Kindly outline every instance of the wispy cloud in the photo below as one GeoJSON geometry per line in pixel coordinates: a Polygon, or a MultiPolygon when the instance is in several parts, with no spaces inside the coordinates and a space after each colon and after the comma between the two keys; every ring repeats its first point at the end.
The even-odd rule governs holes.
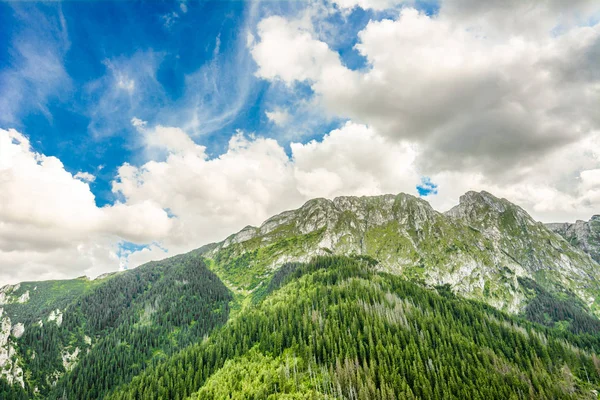
{"type": "Polygon", "coordinates": [[[257,81],[253,74],[255,65],[247,47],[247,36],[241,33],[248,33],[260,17],[259,2],[251,2],[246,11],[243,24],[239,29],[240,33],[232,46],[228,49],[221,50],[221,35],[217,35],[214,43],[213,58],[198,70],[186,77],[186,106],[187,121],[183,126],[188,131],[196,135],[207,134],[217,131],[233,121],[248,104],[248,99],[256,89],[257,81]]]}
{"type": "Polygon", "coordinates": [[[176,12],[171,12],[162,16],[161,19],[163,20],[163,24],[165,28],[169,29],[176,23],[179,18],[179,14],[176,12]]]}
{"type": "Polygon", "coordinates": [[[15,4],[13,10],[15,17],[22,23],[23,29],[16,33],[10,42],[8,66],[0,72],[0,123],[13,126],[20,125],[20,117],[30,112],[39,112],[43,114],[51,121],[52,116],[48,108],[48,102],[52,99],[59,98],[72,89],[72,83],[63,63],[63,58],[70,45],[66,22],[59,4],[50,6],[50,12],[46,13],[41,12],[29,4],[15,4]]]}
{"type": "Polygon", "coordinates": [[[156,77],[157,70],[163,59],[164,54],[151,51],[139,52],[128,58],[120,58],[104,60],[106,71],[104,76],[88,84],[85,89],[89,108],[87,112],[90,119],[88,130],[96,138],[111,136],[129,128],[131,118],[137,115],[145,118],[146,114],[155,113],[154,109],[158,108],[164,100],[165,95],[162,87],[156,77]]]}

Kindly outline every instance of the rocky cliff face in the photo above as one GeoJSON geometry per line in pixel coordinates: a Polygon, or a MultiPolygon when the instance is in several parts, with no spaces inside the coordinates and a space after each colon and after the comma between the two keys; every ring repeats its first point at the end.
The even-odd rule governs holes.
{"type": "Polygon", "coordinates": [[[581,249],[590,255],[596,262],[600,263],[600,215],[595,215],[588,221],[579,220],[574,223],[550,223],[546,225],[549,229],[559,234],[567,240],[572,245],[581,249]]]}
{"type": "Polygon", "coordinates": [[[450,284],[454,291],[471,298],[481,299],[496,307],[512,312],[521,310],[527,298],[527,291],[520,286],[518,277],[533,278],[551,290],[568,290],[573,292],[592,309],[596,308],[595,299],[599,289],[600,268],[591,258],[533,219],[520,207],[485,192],[470,192],[461,197],[460,204],[445,214],[436,211],[425,201],[406,194],[365,197],[338,197],[333,200],[313,199],[299,209],[285,212],[267,220],[259,227],[247,227],[223,241],[202,251],[203,256],[213,260],[213,268],[236,290],[247,291],[257,290],[263,279],[286,261],[306,261],[317,254],[336,254],[369,256],[378,260],[381,269],[432,285],[450,284]]]}
{"type": "Polygon", "coordinates": [[[10,384],[18,384],[24,387],[23,374],[23,370],[20,364],[20,360],[16,355],[15,340],[22,336],[24,329],[23,324],[20,323],[13,325],[10,318],[4,314],[4,310],[0,307],[0,378],[4,378],[10,384]]]}

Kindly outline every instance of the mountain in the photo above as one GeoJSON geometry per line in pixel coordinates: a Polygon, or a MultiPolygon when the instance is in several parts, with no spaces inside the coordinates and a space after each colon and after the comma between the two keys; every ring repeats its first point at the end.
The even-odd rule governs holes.
{"type": "Polygon", "coordinates": [[[91,280],[84,277],[66,281],[28,282],[0,288],[0,399],[48,398],[53,399],[149,399],[292,398],[440,398],[442,393],[455,398],[595,398],[594,391],[600,389],[600,326],[598,302],[600,266],[584,249],[529,216],[522,208],[485,192],[467,192],[456,207],[441,214],[423,200],[406,194],[309,200],[303,207],[274,216],[258,227],[248,227],[218,243],[210,244],[185,254],[91,280]]]}
{"type": "Polygon", "coordinates": [[[201,254],[213,262],[212,267],[232,290],[242,293],[259,290],[259,286],[283,263],[293,261],[308,261],[315,255],[335,254],[340,255],[356,254],[368,256],[378,260],[380,269],[431,285],[449,284],[455,292],[470,298],[482,300],[497,308],[514,313],[521,311],[527,302],[530,291],[519,283],[519,278],[534,279],[549,291],[569,291],[595,312],[600,312],[595,298],[600,289],[600,269],[594,260],[530,217],[524,210],[504,199],[499,199],[486,192],[469,192],[460,198],[460,204],[444,214],[436,211],[424,200],[405,194],[368,197],[338,197],[333,200],[319,199],[311,200],[299,209],[282,213],[267,220],[259,227],[247,227],[223,241],[203,249],[201,254]]]}
{"type": "Polygon", "coordinates": [[[600,215],[594,215],[588,222],[579,220],[574,223],[551,223],[546,225],[549,229],[559,234],[574,246],[579,248],[589,254],[596,261],[600,263],[600,215]]]}

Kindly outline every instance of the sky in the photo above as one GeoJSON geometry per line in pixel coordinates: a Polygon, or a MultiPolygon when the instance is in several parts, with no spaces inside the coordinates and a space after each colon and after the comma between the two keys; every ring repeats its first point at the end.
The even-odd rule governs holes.
{"type": "Polygon", "coordinates": [[[121,1],[0,1],[0,285],[22,281],[94,276],[188,251],[222,239],[248,225],[258,225],[273,214],[299,207],[310,198],[406,192],[426,199],[439,211],[449,210],[469,190],[485,190],[519,204],[535,218],[545,222],[585,220],[600,212],[600,3],[595,0],[488,0],[435,0],[209,1],[145,2],[121,1]]]}

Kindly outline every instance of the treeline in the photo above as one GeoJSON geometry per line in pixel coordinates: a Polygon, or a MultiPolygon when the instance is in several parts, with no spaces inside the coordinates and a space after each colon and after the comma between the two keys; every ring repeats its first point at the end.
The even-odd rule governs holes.
{"type": "Polygon", "coordinates": [[[342,257],[321,257],[308,264],[287,266],[271,287],[273,291],[258,305],[241,312],[237,318],[213,333],[208,341],[190,346],[164,361],[153,366],[107,397],[114,400],[147,399],[221,398],[224,393],[235,398],[339,398],[360,399],[431,398],[468,399],[584,398],[600,385],[600,360],[592,353],[575,347],[558,333],[511,317],[484,305],[425,289],[395,276],[376,272],[367,261],[342,257]]]}

